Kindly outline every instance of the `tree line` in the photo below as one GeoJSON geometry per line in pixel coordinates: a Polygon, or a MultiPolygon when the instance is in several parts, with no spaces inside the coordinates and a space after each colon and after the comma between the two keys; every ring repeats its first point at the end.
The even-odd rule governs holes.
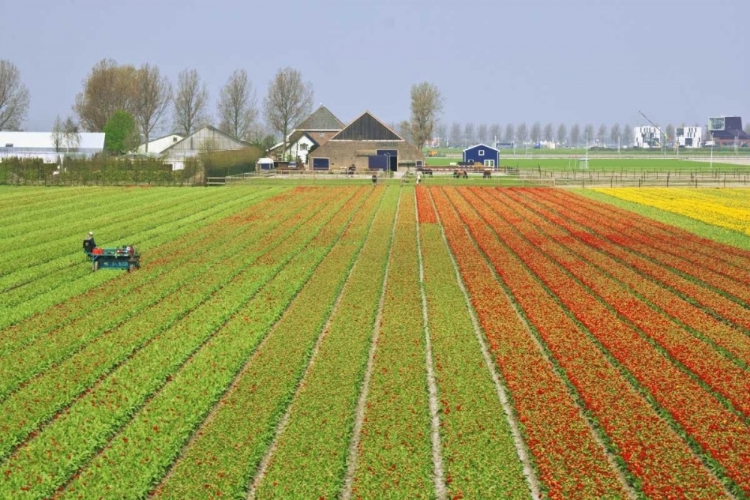
{"type": "MultiPolygon", "coordinates": [[[[267,94],[259,105],[256,90],[245,69],[237,69],[228,78],[219,93],[213,114],[208,88],[196,69],[187,68],[179,73],[174,83],[155,65],[145,63],[138,67],[128,64],[118,64],[114,59],[104,59],[95,64],[82,83],[82,90],[76,95],[72,110],[74,114],[65,118],[57,117],[53,125],[52,138],[57,150],[75,149],[78,145],[76,138],[79,131],[112,133],[115,142],[108,144],[110,152],[130,151],[142,143],[148,144],[159,133],[167,131],[187,136],[206,125],[214,125],[225,134],[267,150],[275,141],[274,133],[279,132],[284,138],[293,126],[311,112],[314,94],[312,83],[303,81],[300,71],[288,67],[280,69],[269,83],[267,94]],[[264,124],[259,117],[262,110],[265,118],[264,124]]],[[[0,130],[19,130],[28,112],[30,101],[29,91],[22,81],[17,67],[9,61],[0,59],[0,130]]]]}
{"type": "Polygon", "coordinates": [[[434,138],[438,140],[441,147],[466,147],[479,143],[490,145],[497,143],[515,144],[518,148],[528,144],[536,144],[541,142],[554,143],[561,146],[579,147],[590,146],[629,146],[633,141],[633,127],[629,124],[622,126],[616,124],[609,126],[602,124],[596,127],[592,124],[581,125],[573,124],[570,128],[564,123],[559,124],[547,123],[543,125],[538,121],[529,126],[524,122],[518,124],[508,123],[503,126],[497,123],[491,124],[483,123],[479,124],[454,122],[449,125],[445,123],[438,124],[434,138]]]}

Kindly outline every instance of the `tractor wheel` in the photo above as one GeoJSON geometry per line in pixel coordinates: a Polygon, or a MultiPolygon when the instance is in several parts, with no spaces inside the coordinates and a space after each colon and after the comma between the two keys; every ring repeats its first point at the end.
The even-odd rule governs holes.
{"type": "Polygon", "coordinates": [[[129,273],[133,271],[134,271],[135,267],[133,263],[129,263],[128,266],[128,271],[129,273]]]}
{"type": "Polygon", "coordinates": [[[97,260],[94,260],[92,266],[92,271],[96,272],[98,270],[99,264],[97,260]]]}

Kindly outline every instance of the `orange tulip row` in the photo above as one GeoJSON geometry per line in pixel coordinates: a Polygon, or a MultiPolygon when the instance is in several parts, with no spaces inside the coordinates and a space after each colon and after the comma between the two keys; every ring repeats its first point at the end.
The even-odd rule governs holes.
{"type": "Polygon", "coordinates": [[[551,363],[551,352],[539,343],[541,339],[521,318],[529,314],[514,309],[514,304],[523,308],[530,301],[533,309],[539,289],[525,272],[508,266],[514,263],[505,261],[495,235],[467,202],[452,188],[443,189],[431,187],[430,191],[435,200],[440,219],[468,290],[479,321],[510,397],[542,489],[551,498],[580,498],[627,497],[626,491],[583,413],[570,381],[562,378],[558,361],[551,363]],[[505,275],[510,273],[517,281],[505,281],[505,275]],[[514,294],[513,302],[507,295],[514,294]],[[495,273],[503,277],[499,281],[495,273]]]}
{"type": "MultiPolygon", "coordinates": [[[[719,476],[733,488],[747,492],[750,478],[750,463],[747,459],[747,452],[750,448],[750,437],[745,420],[728,409],[701,386],[697,381],[667,359],[647,340],[618,316],[606,302],[599,300],[589,287],[573,277],[585,273],[585,261],[565,255],[565,251],[533,227],[524,217],[496,198],[467,193],[467,197],[482,205],[483,215],[510,250],[522,260],[544,285],[588,331],[592,346],[597,345],[610,361],[620,369],[632,387],[654,399],[682,428],[678,432],[687,434],[686,439],[695,444],[700,456],[714,465],[719,476]]],[[[656,470],[665,471],[669,464],[680,463],[679,473],[694,472],[685,477],[699,479],[698,485],[706,482],[701,477],[702,468],[683,442],[682,460],[675,460],[676,450],[656,456],[659,466],[643,476],[644,482],[657,477],[656,470]]],[[[631,417],[637,411],[639,402],[645,419],[649,413],[645,399],[633,400],[630,410],[631,417]]],[[[636,300],[627,293],[609,294],[604,298],[614,302],[636,300]]],[[[650,440],[664,447],[669,441],[670,433],[664,425],[661,438],[650,440]]],[[[587,276],[592,285],[597,279],[607,280],[589,272],[587,276]]],[[[626,439],[620,446],[624,447],[633,444],[626,439]]],[[[606,287],[597,282],[596,289],[600,291],[606,287]]]]}

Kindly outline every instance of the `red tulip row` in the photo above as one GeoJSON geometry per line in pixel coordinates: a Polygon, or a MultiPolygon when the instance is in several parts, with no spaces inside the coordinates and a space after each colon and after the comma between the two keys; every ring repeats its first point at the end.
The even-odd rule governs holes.
{"type": "MultiPolygon", "coordinates": [[[[186,444],[187,432],[178,437],[160,436],[156,442],[161,452],[153,455],[152,463],[143,475],[157,480],[176,458],[170,472],[154,492],[155,497],[176,498],[198,498],[205,495],[215,496],[244,497],[257,467],[268,448],[280,419],[285,412],[308,365],[313,348],[320,336],[359,253],[383,190],[368,189],[357,193],[354,206],[348,205],[336,215],[311,245],[298,255],[297,264],[287,273],[280,274],[273,285],[279,289],[257,304],[251,304],[247,311],[255,316],[251,323],[227,324],[227,332],[211,346],[223,356],[194,360],[189,369],[193,374],[175,378],[174,392],[152,402],[152,411],[137,420],[122,435],[136,440],[149,436],[149,426],[154,423],[167,430],[190,429],[195,437],[186,444]],[[220,372],[202,381],[213,392],[215,386],[221,387],[224,395],[204,422],[207,399],[186,386],[180,390],[180,383],[202,372],[201,365],[212,361],[237,378],[233,381],[220,372]],[[286,310],[279,310],[283,289],[288,287],[302,288],[286,310]],[[261,331],[269,331],[263,343],[256,348],[248,341],[261,331]],[[185,402],[173,412],[171,406],[178,389],[185,402]],[[258,310],[265,302],[274,314],[258,310]],[[358,209],[352,219],[352,207],[358,209]]],[[[120,490],[142,492],[147,482],[124,477],[128,470],[139,470],[138,454],[131,450],[122,458],[125,447],[116,441],[114,446],[90,467],[80,482],[85,492],[105,492],[108,485],[120,490]],[[118,463],[114,468],[117,478],[116,484],[107,478],[111,474],[96,467],[116,457],[118,463]]]]}
{"type": "MultiPolygon", "coordinates": [[[[673,237],[666,241],[660,232],[646,232],[632,227],[633,214],[626,219],[621,218],[613,219],[599,215],[597,231],[614,242],[634,250],[658,263],[686,274],[694,279],[706,283],[724,293],[732,295],[744,303],[750,302],[750,273],[747,269],[747,265],[750,261],[750,255],[746,254],[743,265],[730,264],[718,260],[716,255],[720,255],[727,246],[716,243],[709,245],[715,249],[715,255],[703,256],[684,246],[680,241],[681,233],[677,232],[673,237]]],[[[590,216],[597,213],[593,208],[577,208],[569,207],[581,215],[590,216]]],[[[568,194],[560,199],[569,200],[572,195],[568,194]]]]}
{"type": "MultiPolygon", "coordinates": [[[[743,441],[750,439],[745,422],[704,391],[697,382],[675,366],[578,282],[546,257],[542,250],[547,251],[538,232],[534,236],[524,227],[528,224],[501,203],[494,203],[491,210],[482,200],[464,191],[507,246],[528,267],[591,334],[590,342],[582,335],[577,344],[577,355],[580,360],[589,349],[592,356],[610,360],[623,367],[625,378],[609,363],[612,379],[610,383],[623,385],[610,393],[619,402],[626,400],[626,394],[633,394],[625,419],[622,414],[608,416],[617,424],[607,428],[607,433],[611,435],[639,421],[639,425],[628,434],[655,432],[649,439],[615,441],[625,456],[633,456],[639,451],[644,454],[643,443],[659,443],[662,453],[653,455],[649,460],[630,469],[646,471],[641,478],[651,491],[668,492],[677,484],[692,488],[706,496],[704,484],[712,479],[686,445],[672,433],[664,422],[659,426],[655,420],[657,416],[643,399],[625,381],[638,382],[685,430],[690,438],[695,440],[738,487],[746,492],[750,481],[750,462],[743,452],[737,453],[733,443],[738,443],[741,449],[750,449],[743,441]],[[671,468],[673,472],[667,478],[662,475],[671,468]],[[647,431],[640,426],[651,420],[647,431]],[[663,450],[672,441],[672,450],[663,450]],[[599,345],[605,350],[606,356],[598,349],[599,345]]],[[[588,404],[603,403],[606,378],[600,373],[592,377],[593,382],[598,381],[599,393],[588,404]]],[[[561,318],[565,315],[564,309],[558,307],[561,318]]],[[[602,418],[604,426],[610,420],[602,418]]],[[[544,320],[552,318],[549,313],[544,320]]]]}
{"type": "Polygon", "coordinates": [[[345,477],[349,447],[355,422],[357,404],[362,386],[374,326],[391,246],[399,190],[391,187],[385,195],[351,275],[309,372],[292,404],[288,423],[279,438],[265,475],[258,485],[256,498],[336,498],[342,490],[345,477]]]}
{"type": "Polygon", "coordinates": [[[500,202],[515,205],[519,202],[536,213],[516,208],[522,218],[535,224],[571,253],[562,258],[569,261],[573,260],[576,267],[567,266],[578,278],[608,302],[617,312],[630,321],[662,346],[669,355],[695,373],[714,390],[728,398],[734,406],[750,417],[750,400],[746,397],[750,389],[750,373],[746,370],[750,359],[750,337],[702,311],[695,306],[645,278],[627,266],[579,240],[570,238],[571,232],[577,229],[573,224],[540,205],[533,203],[534,195],[522,196],[517,192],[508,192],[501,196],[500,202]],[[599,280],[594,281],[588,280],[599,273],[611,276],[615,281],[599,280]],[[598,269],[590,269],[588,263],[595,265],[598,269]],[[717,344],[728,346],[717,350],[717,344]]]}
{"type": "MultiPolygon", "coordinates": [[[[256,248],[254,257],[252,245],[247,255],[240,251],[219,265],[214,265],[201,282],[184,288],[166,301],[162,311],[155,307],[149,315],[127,323],[124,328],[130,335],[149,335],[153,337],[137,348],[130,358],[110,372],[95,371],[113,361],[113,351],[120,350],[127,353],[133,340],[126,336],[119,344],[115,336],[98,354],[83,357],[75,363],[60,365],[72,372],[53,379],[39,378],[18,394],[34,397],[26,404],[12,405],[14,397],[5,402],[9,408],[1,418],[16,417],[7,427],[14,437],[18,434],[17,428],[31,429],[25,413],[53,410],[68,402],[72,391],[87,390],[45,427],[24,444],[6,463],[8,472],[0,484],[0,490],[11,491],[31,487],[36,491],[51,491],[88,461],[135,412],[170,380],[186,360],[192,359],[219,328],[253,297],[255,302],[266,303],[266,295],[257,291],[280,271],[330,219],[330,214],[321,210],[309,220],[306,231],[296,231],[291,238],[281,238],[282,250],[256,248]],[[153,331],[153,324],[163,316],[171,321],[153,331]],[[37,475],[45,477],[45,481],[37,483],[30,479],[37,475]],[[69,439],[71,435],[85,436],[87,439],[69,439]],[[60,395],[49,393],[50,389],[59,391],[60,395]]],[[[321,197],[318,202],[333,202],[333,207],[341,207],[343,200],[321,197]]],[[[301,206],[314,199],[299,197],[301,206]]]]}
{"type": "Polygon", "coordinates": [[[437,223],[436,213],[429,196],[428,189],[422,186],[416,186],[415,190],[417,199],[417,207],[418,221],[425,224],[430,223],[437,223]]]}
{"type": "MultiPolygon", "coordinates": [[[[564,206],[547,200],[546,192],[534,197],[536,202],[541,203],[546,208],[557,213],[556,223],[565,227],[585,243],[611,256],[650,280],[662,284],[668,289],[677,291],[679,296],[691,302],[699,304],[702,308],[693,308],[693,315],[689,310],[679,316],[680,321],[690,323],[691,315],[694,321],[709,314],[723,323],[733,323],[741,326],[750,320],[750,312],[744,307],[711,290],[668,270],[631,250],[626,246],[621,246],[592,232],[601,217],[594,214],[578,215],[564,206]]],[[[705,328],[703,322],[699,322],[701,333],[707,336],[718,345],[746,363],[748,359],[749,340],[746,333],[738,332],[729,325],[714,334],[713,329],[705,328]]],[[[684,309],[669,307],[668,314],[678,314],[684,309]]]]}
{"type": "MultiPolygon", "coordinates": [[[[424,272],[424,287],[427,300],[428,323],[432,344],[436,378],[441,406],[440,431],[447,489],[450,498],[480,498],[488,496],[507,498],[529,498],[529,486],[524,480],[523,470],[510,428],[491,376],[484,362],[472,320],[466,307],[466,299],[456,280],[456,271],[443,237],[441,227],[435,224],[421,224],[419,230],[424,272]]],[[[417,192],[423,191],[427,196],[422,201],[432,205],[427,189],[418,187],[417,192]]]]}
{"type": "Polygon", "coordinates": [[[566,382],[559,375],[559,371],[548,359],[549,351],[540,346],[507,297],[506,291],[516,292],[515,302],[533,304],[537,290],[531,278],[512,261],[505,261],[495,236],[464,200],[452,189],[430,188],[435,200],[440,219],[470,295],[480,323],[510,396],[542,488],[550,498],[580,498],[627,497],[626,493],[600,444],[592,432],[566,382]],[[493,272],[516,275],[517,280],[508,283],[508,288],[494,276],[493,272]],[[486,258],[492,260],[489,267],[486,258]]]}
{"type": "Polygon", "coordinates": [[[392,251],[393,256],[389,267],[377,348],[375,354],[358,451],[352,493],[352,497],[375,498],[384,496],[398,498],[434,498],[433,470],[430,417],[426,375],[425,337],[420,292],[416,226],[416,209],[413,189],[405,188],[401,194],[392,251]]]}

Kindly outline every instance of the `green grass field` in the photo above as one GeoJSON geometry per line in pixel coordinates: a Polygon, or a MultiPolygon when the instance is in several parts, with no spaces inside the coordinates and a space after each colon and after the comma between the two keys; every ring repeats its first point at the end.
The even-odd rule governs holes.
{"type": "MultiPolygon", "coordinates": [[[[739,165],[714,161],[712,166],[710,162],[684,160],[673,158],[588,158],[588,169],[584,168],[585,164],[580,157],[562,158],[527,158],[516,156],[505,156],[501,154],[500,163],[502,167],[513,167],[525,170],[541,169],[546,170],[583,170],[603,172],[636,171],[658,171],[662,172],[673,171],[690,171],[706,173],[712,171],[750,171],[750,165],[739,165]]],[[[426,166],[448,166],[459,161],[457,158],[439,157],[426,159],[426,166]]]]}

